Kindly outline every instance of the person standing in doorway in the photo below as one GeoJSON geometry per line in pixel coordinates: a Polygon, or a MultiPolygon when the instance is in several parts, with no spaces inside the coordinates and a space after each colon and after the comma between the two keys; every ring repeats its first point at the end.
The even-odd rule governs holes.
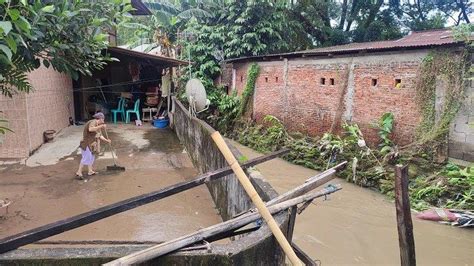
{"type": "Polygon", "coordinates": [[[82,158],[77,172],[76,173],[76,177],[82,179],[84,178],[82,173],[84,164],[88,167],[88,176],[92,176],[98,173],[93,170],[93,164],[97,155],[100,151],[100,140],[104,141],[110,144],[112,140],[105,138],[102,134],[102,130],[106,128],[105,117],[103,113],[99,112],[92,117],[95,118],[87,122],[84,128],[82,141],[80,143],[82,158]]]}

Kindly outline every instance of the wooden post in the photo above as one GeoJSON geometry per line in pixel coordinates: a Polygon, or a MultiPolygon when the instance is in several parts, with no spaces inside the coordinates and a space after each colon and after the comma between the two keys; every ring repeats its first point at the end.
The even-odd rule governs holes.
{"type": "Polygon", "coordinates": [[[408,166],[397,165],[396,168],[395,193],[395,198],[398,230],[400,251],[401,265],[404,266],[416,266],[415,247],[411,215],[408,191],[408,166]]]}
{"type": "Polygon", "coordinates": [[[297,213],[297,208],[298,207],[294,206],[290,208],[289,223],[288,221],[287,238],[290,243],[292,242],[292,241],[296,219],[297,213]]]}

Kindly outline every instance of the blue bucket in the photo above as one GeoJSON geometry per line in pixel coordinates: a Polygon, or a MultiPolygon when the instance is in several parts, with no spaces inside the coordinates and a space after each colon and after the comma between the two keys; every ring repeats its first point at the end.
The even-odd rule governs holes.
{"type": "Polygon", "coordinates": [[[167,127],[169,123],[169,119],[157,119],[153,121],[153,123],[154,127],[161,128],[165,128],[167,127]]]}

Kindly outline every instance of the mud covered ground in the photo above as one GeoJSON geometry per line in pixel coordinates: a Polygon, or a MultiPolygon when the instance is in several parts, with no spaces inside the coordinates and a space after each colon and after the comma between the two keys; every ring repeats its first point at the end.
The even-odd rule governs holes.
{"type": "MultiPolygon", "coordinates": [[[[192,178],[198,174],[174,133],[168,129],[157,129],[150,126],[138,127],[126,125],[117,125],[108,127],[110,137],[113,141],[119,165],[126,167],[126,172],[109,172],[105,171],[107,165],[114,165],[108,147],[102,146],[107,150],[96,162],[96,170],[100,173],[83,181],[75,178],[75,173],[81,157],[77,149],[82,133],[83,127],[68,127],[55,138],[54,142],[45,144],[23,164],[0,164],[0,199],[7,198],[12,201],[7,213],[5,208],[0,209],[0,238],[8,236],[132,197],[149,192],[192,178]]],[[[221,221],[215,209],[210,194],[204,185],[165,199],[125,212],[53,237],[47,240],[71,240],[76,241],[87,240],[154,241],[159,242],[175,238],[221,221]]]]}

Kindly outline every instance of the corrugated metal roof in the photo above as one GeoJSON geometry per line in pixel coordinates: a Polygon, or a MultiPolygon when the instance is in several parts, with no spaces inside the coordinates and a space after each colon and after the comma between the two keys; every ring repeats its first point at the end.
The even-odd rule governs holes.
{"type": "Polygon", "coordinates": [[[343,45],[332,46],[289,53],[274,54],[270,55],[246,57],[227,60],[229,62],[252,59],[265,58],[284,56],[322,55],[339,54],[345,54],[364,51],[370,52],[390,50],[396,50],[408,48],[412,49],[457,44],[463,42],[454,40],[451,29],[441,29],[439,30],[431,30],[414,32],[400,39],[394,40],[358,43],[354,43],[343,45]]]}
{"type": "Polygon", "coordinates": [[[315,49],[298,52],[299,53],[329,52],[344,51],[374,50],[383,49],[403,48],[412,47],[419,47],[443,45],[456,43],[459,42],[453,39],[451,30],[442,29],[444,30],[434,30],[428,31],[414,32],[402,38],[397,40],[383,41],[371,42],[357,43],[353,43],[345,45],[334,46],[315,49]]]}
{"type": "Polygon", "coordinates": [[[168,57],[136,51],[131,50],[119,47],[108,47],[107,51],[114,53],[116,53],[133,57],[151,60],[159,64],[165,65],[168,66],[172,66],[187,65],[188,63],[189,62],[185,61],[168,57]]]}

